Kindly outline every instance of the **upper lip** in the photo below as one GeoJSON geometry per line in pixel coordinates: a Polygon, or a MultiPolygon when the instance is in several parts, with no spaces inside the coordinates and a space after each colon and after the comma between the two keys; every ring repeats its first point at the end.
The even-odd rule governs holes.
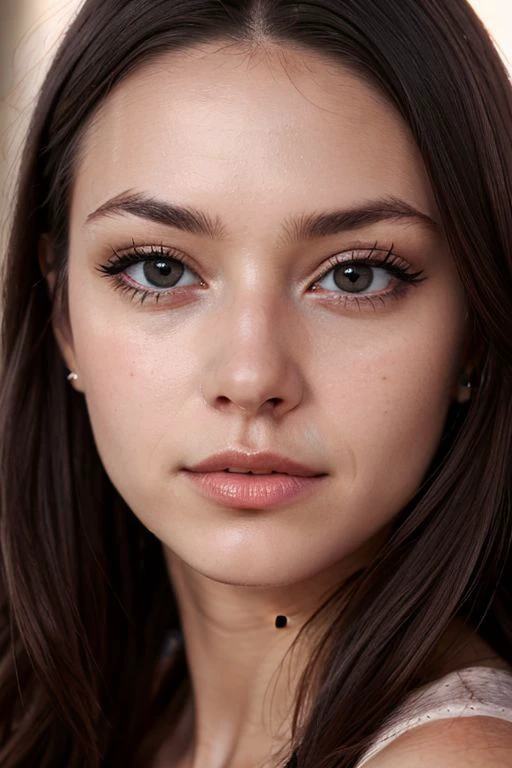
{"type": "Polygon", "coordinates": [[[289,475],[308,477],[317,476],[325,473],[319,471],[283,456],[270,452],[247,453],[234,450],[229,450],[211,456],[193,466],[184,468],[194,472],[211,472],[224,471],[229,468],[265,471],[266,470],[289,475]]]}

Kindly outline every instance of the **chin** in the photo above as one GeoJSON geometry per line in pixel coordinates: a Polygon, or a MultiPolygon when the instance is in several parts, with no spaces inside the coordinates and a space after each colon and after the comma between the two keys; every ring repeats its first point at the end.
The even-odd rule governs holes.
{"type": "Polygon", "coordinates": [[[261,553],[255,552],[253,548],[248,551],[243,546],[234,552],[232,548],[220,549],[198,552],[197,548],[193,552],[166,547],[172,560],[175,556],[189,569],[212,581],[226,585],[257,588],[283,588],[313,578],[329,567],[333,563],[319,562],[308,557],[307,547],[303,551],[295,550],[293,554],[283,552],[282,556],[278,556],[275,551],[261,553]]]}

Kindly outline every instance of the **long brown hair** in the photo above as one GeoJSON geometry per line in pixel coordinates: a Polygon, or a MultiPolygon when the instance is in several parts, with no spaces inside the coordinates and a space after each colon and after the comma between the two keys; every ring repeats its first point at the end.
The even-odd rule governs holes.
{"type": "Polygon", "coordinates": [[[341,604],[304,681],[290,753],[300,768],[352,768],[380,725],[412,688],[427,679],[430,654],[451,620],[458,616],[512,664],[511,568],[512,328],[512,98],[508,76],[484,28],[464,0],[86,0],[57,54],[41,92],[24,153],[14,222],[5,264],[0,409],[0,763],[5,768],[28,766],[125,766],[149,760],[143,745],[186,675],[185,657],[179,653],[158,696],[151,685],[167,630],[180,624],[159,541],[138,522],[107,477],[96,451],[83,397],[70,388],[52,330],[52,305],[38,263],[38,245],[44,232],[52,236],[62,299],[65,305],[70,190],[80,141],[94,112],[116,84],[143,61],[205,41],[281,42],[316,51],[352,69],[380,89],[399,110],[422,152],[452,253],[467,295],[474,338],[482,349],[470,406],[452,410],[437,454],[414,501],[398,513],[389,539],[375,560],[353,580],[349,600],[341,604]],[[306,718],[303,711],[314,664],[318,686],[306,718]]]}

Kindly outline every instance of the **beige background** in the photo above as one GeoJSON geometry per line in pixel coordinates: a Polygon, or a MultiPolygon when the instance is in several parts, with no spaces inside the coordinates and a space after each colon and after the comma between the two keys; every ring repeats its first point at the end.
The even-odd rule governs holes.
{"type": "MultiPolygon", "coordinates": [[[[14,186],[20,151],[37,90],[61,35],[80,4],[82,0],[0,0],[0,253],[4,250],[8,222],[12,207],[14,186]]],[[[470,0],[492,34],[512,72],[512,0],[470,0]]]]}

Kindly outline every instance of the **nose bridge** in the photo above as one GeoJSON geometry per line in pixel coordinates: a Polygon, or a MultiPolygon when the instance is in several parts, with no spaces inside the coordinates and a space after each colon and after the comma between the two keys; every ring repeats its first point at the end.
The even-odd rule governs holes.
{"type": "Polygon", "coordinates": [[[233,335],[233,344],[240,347],[239,353],[248,350],[250,354],[256,352],[277,352],[287,332],[286,313],[286,300],[283,295],[274,290],[269,292],[259,291],[254,287],[240,293],[233,299],[231,321],[231,331],[233,335]]]}
{"type": "Polygon", "coordinates": [[[211,346],[212,354],[203,391],[212,405],[231,406],[254,413],[263,406],[271,404],[283,411],[296,406],[302,397],[303,384],[300,363],[296,357],[297,345],[293,342],[294,328],[293,310],[286,297],[276,288],[263,288],[254,283],[235,291],[226,307],[211,346]]]}

